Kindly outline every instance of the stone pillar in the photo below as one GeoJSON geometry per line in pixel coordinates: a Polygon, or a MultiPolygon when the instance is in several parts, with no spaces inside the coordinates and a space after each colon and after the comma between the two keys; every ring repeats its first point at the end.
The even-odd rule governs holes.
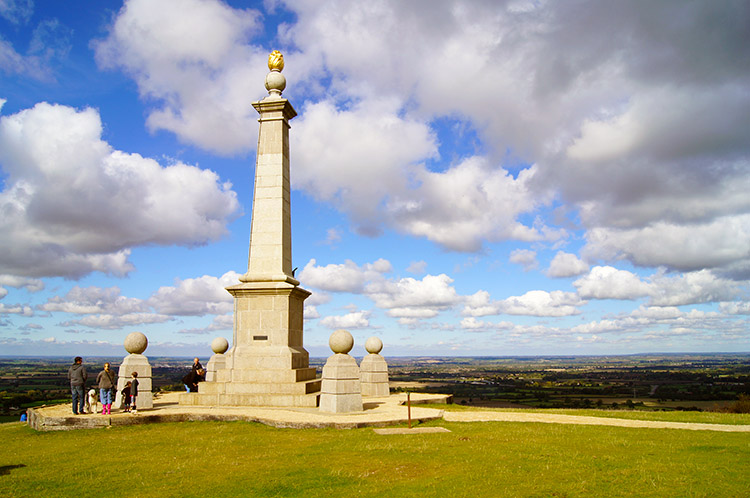
{"type": "Polygon", "coordinates": [[[123,407],[122,391],[128,381],[133,381],[132,373],[137,372],[138,384],[138,395],[136,401],[137,410],[153,408],[152,377],[152,370],[147,357],[142,354],[147,347],[148,341],[145,335],[139,332],[133,332],[127,336],[124,342],[125,348],[130,354],[124,358],[118,370],[117,392],[114,405],[117,409],[123,407]]]}
{"type": "Polygon", "coordinates": [[[211,342],[211,347],[214,354],[210,359],[207,365],[205,379],[208,383],[216,380],[216,374],[217,370],[226,369],[226,357],[224,354],[228,348],[228,341],[222,337],[217,337],[211,342]]]}
{"type": "Polygon", "coordinates": [[[267,97],[252,104],[260,115],[248,265],[248,269],[237,284],[226,289],[234,298],[234,326],[232,348],[226,353],[226,368],[217,368],[213,381],[200,384],[198,393],[180,395],[180,404],[236,406],[286,406],[317,407],[320,384],[314,368],[309,367],[309,355],[303,346],[303,302],[311,293],[300,287],[292,268],[290,191],[289,122],[297,113],[287,99],[280,97],[286,83],[282,73],[284,56],[275,51],[269,57],[269,73],[266,78],[267,97]]]}
{"type": "Polygon", "coordinates": [[[364,357],[360,365],[361,377],[361,391],[363,397],[382,397],[390,395],[388,372],[388,366],[386,361],[379,353],[382,349],[383,345],[381,340],[376,337],[370,337],[366,342],[365,347],[369,354],[364,357]]]}
{"type": "Polygon", "coordinates": [[[360,380],[360,370],[354,358],[347,354],[352,349],[354,342],[350,333],[345,330],[337,330],[329,337],[329,344],[334,354],[328,358],[323,370],[319,409],[321,412],[338,413],[361,412],[363,408],[360,380]]]}

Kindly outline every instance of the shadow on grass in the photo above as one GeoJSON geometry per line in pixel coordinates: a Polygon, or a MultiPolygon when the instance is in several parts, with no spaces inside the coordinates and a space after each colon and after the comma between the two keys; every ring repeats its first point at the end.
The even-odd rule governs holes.
{"type": "Polygon", "coordinates": [[[0,466],[0,476],[6,475],[10,474],[10,471],[19,468],[27,467],[26,466],[25,464],[18,464],[16,465],[10,465],[0,466]]]}

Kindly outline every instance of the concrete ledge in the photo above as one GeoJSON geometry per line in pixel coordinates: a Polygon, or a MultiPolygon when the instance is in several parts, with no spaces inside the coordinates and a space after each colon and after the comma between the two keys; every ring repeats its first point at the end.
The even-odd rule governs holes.
{"type": "MultiPolygon", "coordinates": [[[[316,408],[285,408],[214,406],[187,406],[178,403],[178,399],[192,396],[186,393],[173,392],[162,395],[154,399],[154,409],[140,411],[135,415],[117,410],[111,415],[92,414],[73,416],[69,404],[33,408],[28,410],[28,422],[31,427],[40,431],[88,429],[155,423],[203,421],[236,421],[255,422],[279,428],[328,428],[347,429],[367,427],[386,427],[391,425],[406,424],[408,420],[407,407],[401,404],[400,396],[369,398],[363,402],[363,411],[342,414],[322,413],[316,408]]],[[[443,416],[443,410],[412,407],[411,412],[412,423],[416,423],[439,419],[443,416]]],[[[412,403],[421,396],[430,398],[436,395],[421,395],[413,394],[412,403]]]]}

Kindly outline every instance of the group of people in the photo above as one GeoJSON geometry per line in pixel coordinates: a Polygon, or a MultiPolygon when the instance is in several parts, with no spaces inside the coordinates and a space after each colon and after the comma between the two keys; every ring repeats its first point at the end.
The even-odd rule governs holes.
{"type": "MultiPolygon", "coordinates": [[[[70,383],[72,398],[72,410],[74,415],[85,414],[84,409],[86,405],[85,387],[88,376],[81,356],[74,358],[74,363],[69,369],[67,375],[70,383]]],[[[117,385],[117,375],[110,367],[110,362],[103,365],[103,370],[98,374],[95,382],[99,390],[99,401],[102,405],[101,414],[111,414],[112,404],[114,403],[117,385]]],[[[123,411],[137,413],[136,401],[138,394],[138,374],[135,370],[132,374],[132,380],[128,381],[122,391],[123,411]]],[[[189,373],[183,377],[182,381],[187,392],[198,392],[198,383],[205,380],[205,371],[197,357],[196,357],[189,373]]]]}
{"type": "MultiPolygon", "coordinates": [[[[72,411],[74,415],[85,414],[84,409],[86,405],[85,387],[88,376],[81,356],[74,358],[74,363],[69,369],[67,375],[70,383],[72,398],[72,411]]],[[[111,409],[115,398],[117,382],[117,374],[110,367],[110,363],[106,362],[95,380],[99,390],[99,401],[102,405],[102,414],[112,414],[111,409]]],[[[132,413],[137,413],[136,400],[138,393],[138,372],[132,372],[132,380],[127,382],[122,392],[124,411],[129,412],[132,403],[132,413]]]]}

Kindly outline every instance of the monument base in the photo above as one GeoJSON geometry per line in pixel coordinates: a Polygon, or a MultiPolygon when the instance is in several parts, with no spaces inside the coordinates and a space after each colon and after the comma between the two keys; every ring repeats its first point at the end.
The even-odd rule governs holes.
{"type": "Polygon", "coordinates": [[[387,362],[380,354],[372,353],[364,357],[360,365],[361,377],[361,392],[363,397],[377,397],[388,396],[390,393],[387,362]]]}
{"type": "Polygon", "coordinates": [[[138,372],[138,394],[136,400],[136,405],[138,409],[149,409],[153,407],[152,378],[152,370],[147,357],[141,354],[130,354],[123,359],[118,371],[117,390],[114,402],[115,408],[122,408],[124,405],[122,397],[122,393],[127,382],[133,380],[132,373],[138,372]]]}
{"type": "Polygon", "coordinates": [[[363,412],[363,406],[360,381],[360,371],[355,359],[348,354],[336,353],[328,358],[323,368],[323,373],[319,406],[320,412],[337,413],[363,412]]]}

